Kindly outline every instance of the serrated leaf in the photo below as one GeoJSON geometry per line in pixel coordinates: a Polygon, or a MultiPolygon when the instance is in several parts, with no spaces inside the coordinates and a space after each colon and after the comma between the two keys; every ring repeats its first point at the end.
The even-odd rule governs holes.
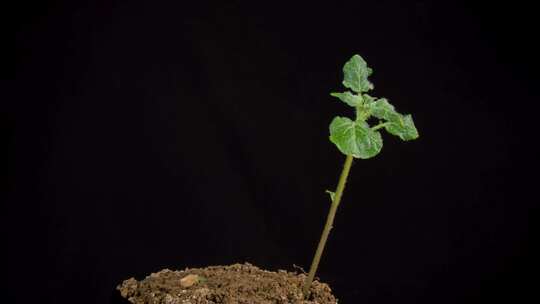
{"type": "Polygon", "coordinates": [[[395,108],[390,104],[386,98],[381,98],[368,104],[367,106],[372,116],[389,121],[397,121],[402,117],[399,113],[395,111],[395,108]]]}
{"type": "Polygon", "coordinates": [[[362,96],[353,94],[352,93],[347,91],[347,92],[340,93],[336,93],[336,92],[330,94],[331,96],[339,98],[342,101],[350,106],[354,107],[358,106],[362,104],[363,100],[362,96]]]}
{"type": "Polygon", "coordinates": [[[324,191],[329,194],[331,200],[333,203],[335,196],[335,192],[328,190],[324,191]]]}
{"type": "Polygon", "coordinates": [[[403,140],[406,141],[415,139],[419,137],[418,131],[415,126],[411,115],[399,115],[399,118],[388,122],[390,123],[384,127],[391,134],[398,136],[403,140]]]}
{"type": "Polygon", "coordinates": [[[373,157],[381,151],[383,143],[382,142],[382,137],[378,131],[373,131],[365,121],[353,121],[345,117],[335,117],[330,125],[330,141],[334,143],[340,151],[346,155],[351,155],[357,158],[366,159],[373,157]]]}
{"type": "Polygon", "coordinates": [[[368,76],[372,75],[372,69],[370,69],[365,61],[362,57],[358,55],[354,55],[348,62],[346,62],[343,68],[344,78],[343,82],[342,82],[345,87],[349,88],[355,92],[359,93],[366,92],[370,90],[374,87],[372,83],[368,81],[368,76]]]}

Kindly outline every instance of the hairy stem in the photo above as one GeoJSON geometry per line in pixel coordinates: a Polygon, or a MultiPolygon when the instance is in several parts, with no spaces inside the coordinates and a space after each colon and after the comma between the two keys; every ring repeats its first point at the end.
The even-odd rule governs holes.
{"type": "Polygon", "coordinates": [[[334,218],[338,207],[340,203],[345,186],[351,167],[353,160],[353,156],[349,154],[346,158],[344,166],[340,176],[335,195],[333,200],[327,217],[325,226],[323,231],[314,257],[311,265],[309,273],[304,285],[303,290],[304,297],[308,297],[310,293],[310,288],[313,280],[320,261],[322,255],[330,232],[333,227],[334,218]]]}

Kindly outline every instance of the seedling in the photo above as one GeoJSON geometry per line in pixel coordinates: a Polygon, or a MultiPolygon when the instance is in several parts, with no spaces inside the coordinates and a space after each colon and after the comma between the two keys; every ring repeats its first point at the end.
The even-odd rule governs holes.
{"type": "Polygon", "coordinates": [[[329,128],[330,134],[329,138],[346,157],[344,165],[335,192],[328,191],[332,203],[327,218],[319,243],[303,288],[304,297],[309,296],[309,291],[321,258],[329,234],[332,228],[336,212],[341,200],[345,186],[351,167],[354,158],[369,159],[380,153],[383,145],[382,137],[379,130],[384,128],[389,133],[396,136],[405,141],[416,139],[419,135],[411,116],[398,113],[387,99],[373,97],[365,93],[375,88],[367,78],[372,74],[372,70],[361,56],[355,54],[343,67],[344,78],[342,85],[351,90],[340,93],[331,93],[330,95],[337,98],[355,109],[356,115],[355,119],[337,116],[332,121],[329,128]],[[367,122],[371,118],[377,119],[378,123],[372,126],[367,122]]]}

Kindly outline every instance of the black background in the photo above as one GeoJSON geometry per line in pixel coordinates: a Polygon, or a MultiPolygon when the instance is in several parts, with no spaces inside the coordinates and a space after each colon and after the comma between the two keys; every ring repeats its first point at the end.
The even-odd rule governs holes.
{"type": "Polygon", "coordinates": [[[359,1],[352,3],[278,3],[249,2],[197,3],[139,1],[52,1],[15,9],[15,72],[8,78],[6,92],[14,93],[2,102],[2,123],[8,150],[2,221],[8,303],[117,303],[115,285],[132,276],[139,279],[162,268],[176,269],[247,261],[267,269],[293,269],[293,264],[308,268],[330,203],[324,190],[335,187],[344,158],[328,140],[328,124],[335,115],[353,115],[348,107],[328,95],[341,90],[342,66],[355,52],[361,54],[373,69],[374,95],[387,97],[401,112],[413,114],[421,139],[404,143],[385,133],[383,152],[374,159],[356,161],[318,275],[331,284],[341,303],[485,303],[503,299],[515,304],[532,301],[538,251],[532,232],[538,205],[529,190],[536,185],[534,135],[537,69],[536,24],[533,8],[517,1],[509,4],[425,1],[359,1]]]}

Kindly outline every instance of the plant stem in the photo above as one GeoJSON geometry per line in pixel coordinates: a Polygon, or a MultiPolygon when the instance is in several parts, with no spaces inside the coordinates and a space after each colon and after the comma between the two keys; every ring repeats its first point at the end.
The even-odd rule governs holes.
{"type": "Polygon", "coordinates": [[[325,226],[320,239],[316,252],[311,265],[309,273],[304,285],[303,290],[304,297],[308,297],[310,292],[310,288],[316,272],[330,232],[333,227],[334,218],[338,207],[340,203],[347,179],[349,174],[353,159],[353,155],[348,155],[346,158],[343,169],[340,176],[335,195],[333,200],[327,217],[325,226]]]}

